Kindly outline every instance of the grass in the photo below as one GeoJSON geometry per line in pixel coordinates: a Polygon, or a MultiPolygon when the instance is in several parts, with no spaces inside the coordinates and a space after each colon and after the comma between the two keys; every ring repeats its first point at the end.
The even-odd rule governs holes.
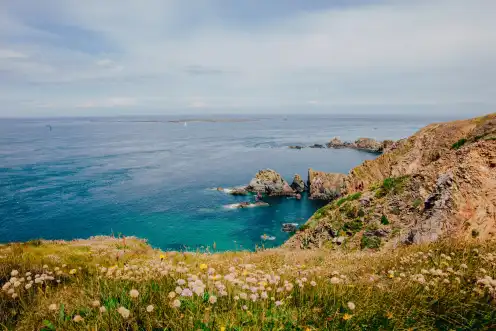
{"type": "MultiPolygon", "coordinates": [[[[14,276],[13,284],[0,291],[0,325],[2,330],[241,330],[488,330],[496,328],[496,309],[494,294],[496,283],[496,243],[474,241],[445,241],[427,245],[403,247],[390,251],[334,252],[316,250],[298,251],[275,249],[256,252],[229,252],[216,254],[157,251],[137,240],[128,238],[122,248],[115,247],[122,239],[108,238],[99,240],[62,243],[41,241],[38,246],[16,245],[0,246],[0,287],[14,276]],[[30,276],[33,281],[36,274],[45,280],[26,289],[30,276]],[[197,293],[190,296],[188,288],[197,293]],[[19,273],[12,277],[13,270],[19,273]]],[[[376,248],[377,242],[367,241],[367,247],[376,248]]]]}
{"type": "Polygon", "coordinates": [[[376,189],[375,198],[381,198],[389,194],[398,194],[402,193],[404,188],[406,184],[410,178],[410,176],[403,176],[399,177],[390,177],[385,179],[376,189]]]}
{"type": "Polygon", "coordinates": [[[361,197],[362,193],[360,192],[356,192],[358,193],[350,194],[336,201],[336,205],[339,206],[340,206],[344,203],[348,201],[358,200],[361,197]]]}

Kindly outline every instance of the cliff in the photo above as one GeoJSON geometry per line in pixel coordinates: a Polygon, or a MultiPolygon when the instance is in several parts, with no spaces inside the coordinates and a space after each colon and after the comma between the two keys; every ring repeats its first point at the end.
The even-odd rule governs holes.
{"type": "Polygon", "coordinates": [[[344,197],[331,203],[315,213],[303,228],[285,244],[286,247],[301,248],[320,247],[377,248],[405,243],[417,243],[433,241],[446,236],[492,238],[496,231],[496,113],[479,118],[429,125],[407,139],[391,145],[384,154],[353,169],[345,179],[344,197]]]}

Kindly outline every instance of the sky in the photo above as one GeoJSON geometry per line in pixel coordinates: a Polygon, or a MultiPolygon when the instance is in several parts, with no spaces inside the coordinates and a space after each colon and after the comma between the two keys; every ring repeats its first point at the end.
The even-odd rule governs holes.
{"type": "Polygon", "coordinates": [[[358,110],[378,113],[381,109],[399,113],[468,112],[482,113],[494,112],[496,100],[496,0],[193,0],[84,0],[0,0],[0,117],[49,116],[97,116],[196,113],[328,113],[358,110]]]}

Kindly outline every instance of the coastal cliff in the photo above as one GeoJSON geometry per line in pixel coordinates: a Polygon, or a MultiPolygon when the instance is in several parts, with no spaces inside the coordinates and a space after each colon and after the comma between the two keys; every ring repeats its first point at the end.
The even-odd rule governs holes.
{"type": "Polygon", "coordinates": [[[284,246],[294,248],[328,247],[369,248],[377,249],[384,246],[396,246],[402,243],[420,243],[434,241],[446,236],[491,238],[496,234],[496,113],[484,117],[429,125],[407,139],[392,144],[384,154],[353,169],[344,179],[343,198],[335,200],[315,213],[309,220],[284,246]]]}

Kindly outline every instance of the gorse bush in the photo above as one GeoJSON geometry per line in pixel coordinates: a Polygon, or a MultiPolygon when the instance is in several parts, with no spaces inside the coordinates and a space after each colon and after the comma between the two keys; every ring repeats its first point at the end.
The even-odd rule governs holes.
{"type": "MultiPolygon", "coordinates": [[[[387,252],[342,252],[267,250],[255,253],[245,252],[228,252],[220,254],[164,252],[157,251],[136,240],[128,239],[124,251],[116,248],[117,239],[110,238],[97,241],[78,241],[73,243],[43,242],[38,246],[0,246],[0,325],[8,330],[215,330],[494,330],[496,315],[495,295],[496,285],[496,243],[441,242],[436,244],[406,247],[387,252]]],[[[372,237],[365,244],[373,247],[379,245],[372,237]]]]}

